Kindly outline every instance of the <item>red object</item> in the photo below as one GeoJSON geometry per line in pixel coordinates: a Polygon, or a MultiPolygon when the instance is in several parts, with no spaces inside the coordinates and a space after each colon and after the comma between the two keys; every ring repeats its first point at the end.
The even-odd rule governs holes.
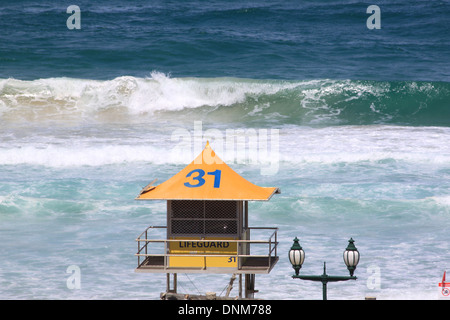
{"type": "Polygon", "coordinates": [[[439,287],[442,287],[441,292],[444,297],[450,297],[450,282],[446,282],[446,273],[444,270],[444,274],[443,276],[442,281],[443,282],[439,283],[439,287]]]}
{"type": "Polygon", "coordinates": [[[441,283],[439,283],[439,287],[450,287],[450,282],[445,282],[446,278],[446,271],[444,271],[444,273],[443,278],[441,283]]]}

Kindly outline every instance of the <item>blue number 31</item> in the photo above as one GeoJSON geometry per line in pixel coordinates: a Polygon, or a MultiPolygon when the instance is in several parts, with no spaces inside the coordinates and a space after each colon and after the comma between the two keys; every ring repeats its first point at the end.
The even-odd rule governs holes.
{"type": "MultiPolygon", "coordinates": [[[[194,177],[192,177],[192,179],[197,181],[197,183],[196,184],[192,184],[189,182],[185,182],[184,184],[185,186],[190,188],[199,187],[203,185],[204,185],[205,181],[204,177],[205,173],[205,171],[201,169],[197,169],[190,171],[186,176],[186,178],[190,177],[193,173],[198,173],[198,175],[194,177]]],[[[216,171],[206,173],[209,175],[214,175],[214,188],[220,188],[221,174],[221,170],[214,170],[216,171]]]]}

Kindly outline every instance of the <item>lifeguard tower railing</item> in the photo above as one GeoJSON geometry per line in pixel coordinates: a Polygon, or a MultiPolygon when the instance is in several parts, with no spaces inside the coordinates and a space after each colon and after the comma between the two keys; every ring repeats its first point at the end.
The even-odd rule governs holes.
{"type": "MultiPolygon", "coordinates": [[[[249,274],[268,274],[278,261],[277,248],[278,244],[277,237],[278,228],[274,227],[269,228],[263,227],[251,227],[247,228],[245,238],[249,240],[213,239],[217,246],[220,243],[231,243],[236,246],[237,250],[233,253],[212,253],[208,251],[205,253],[193,250],[188,253],[171,253],[170,246],[172,242],[180,242],[184,239],[152,239],[148,237],[153,233],[163,236],[166,226],[150,226],[136,238],[138,249],[136,255],[138,259],[138,265],[135,272],[160,273],[174,273],[178,272],[187,273],[226,273],[249,274]],[[185,266],[172,267],[169,260],[173,257],[178,257],[199,259],[204,258],[204,263],[200,266],[195,267],[185,266]],[[233,261],[233,267],[222,266],[218,267],[216,266],[210,267],[207,262],[208,257],[215,259],[222,257],[229,261],[233,261]],[[250,240],[250,233],[254,234],[257,233],[259,240],[254,239],[250,240]],[[265,239],[261,234],[265,234],[265,239]]],[[[210,243],[212,239],[188,239],[194,241],[200,247],[202,247],[201,243],[210,243]]]]}

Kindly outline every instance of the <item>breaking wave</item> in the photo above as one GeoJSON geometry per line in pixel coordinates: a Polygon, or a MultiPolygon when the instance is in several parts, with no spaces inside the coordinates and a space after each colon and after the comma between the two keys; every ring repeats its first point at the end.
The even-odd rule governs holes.
{"type": "Polygon", "coordinates": [[[147,78],[124,76],[109,80],[95,80],[64,78],[52,78],[27,81],[12,79],[0,79],[0,122],[7,123],[45,121],[84,121],[100,119],[106,121],[153,120],[166,117],[175,118],[193,114],[198,117],[207,115],[216,121],[227,120],[237,122],[268,121],[280,124],[313,125],[347,125],[392,124],[422,126],[450,126],[450,83],[442,82],[331,80],[324,79],[295,81],[246,79],[236,78],[174,78],[159,72],[154,72],[147,78]]]}

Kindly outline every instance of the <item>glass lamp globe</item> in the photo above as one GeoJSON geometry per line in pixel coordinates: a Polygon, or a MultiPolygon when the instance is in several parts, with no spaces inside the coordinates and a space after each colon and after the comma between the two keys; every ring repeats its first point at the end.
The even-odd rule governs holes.
{"type": "Polygon", "coordinates": [[[351,238],[347,247],[343,254],[343,258],[348,270],[349,270],[350,274],[352,277],[355,270],[358,263],[359,263],[360,255],[357,249],[354,244],[354,240],[351,238]]]}
{"type": "Polygon", "coordinates": [[[299,241],[297,237],[295,237],[294,242],[289,252],[289,259],[295,271],[296,275],[298,275],[305,258],[305,254],[302,248],[299,243],[299,241]]]}

